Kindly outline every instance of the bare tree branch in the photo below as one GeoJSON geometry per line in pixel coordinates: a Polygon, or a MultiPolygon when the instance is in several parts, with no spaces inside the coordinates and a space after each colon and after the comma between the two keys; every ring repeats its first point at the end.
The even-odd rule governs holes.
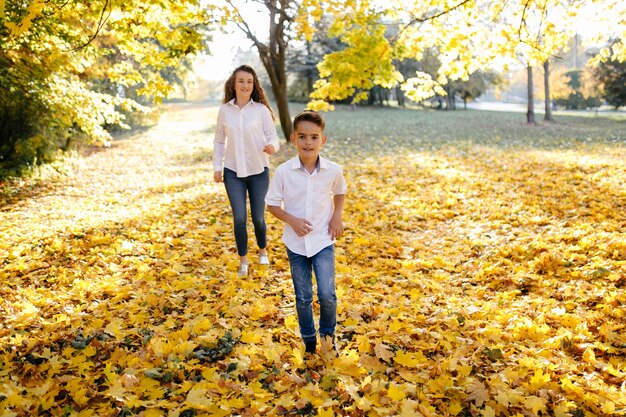
{"type": "Polygon", "coordinates": [[[464,0],[452,7],[429,16],[415,17],[409,22],[394,36],[390,42],[390,45],[394,43],[406,29],[418,23],[423,23],[428,21],[437,19],[438,18],[459,8],[474,0],[464,0]]]}
{"type": "Polygon", "coordinates": [[[110,16],[112,12],[112,5],[110,0],[105,0],[105,3],[100,14],[100,18],[95,31],[93,35],[89,39],[87,42],[80,46],[71,49],[71,51],[76,51],[85,47],[91,43],[99,34],[100,31],[104,26],[106,22],[110,16]],[[107,10],[108,7],[108,14],[105,19],[105,14],[107,10]]]}
{"type": "MultiPolygon", "coordinates": [[[[64,3],[57,7],[57,9],[47,14],[45,13],[43,13],[45,17],[50,17],[58,12],[62,9],[69,4],[70,0],[66,0],[64,3]]],[[[48,3],[47,1],[46,3],[48,3]]]]}

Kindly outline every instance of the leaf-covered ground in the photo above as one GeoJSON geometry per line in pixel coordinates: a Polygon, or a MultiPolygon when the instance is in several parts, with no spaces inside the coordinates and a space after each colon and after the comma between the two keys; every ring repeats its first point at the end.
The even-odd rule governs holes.
{"type": "MultiPolygon", "coordinates": [[[[212,183],[211,142],[216,106],[171,105],[158,127],[116,142],[112,148],[73,161],[55,183],[4,194],[0,214],[0,416],[227,416],[231,415],[408,416],[613,416],[626,414],[626,122],[595,118],[560,118],[556,124],[527,127],[519,114],[468,111],[455,113],[362,109],[327,114],[329,139],[326,155],[344,165],[350,186],[345,218],[347,233],[337,242],[338,328],[339,358],[322,351],[318,358],[305,361],[299,337],[287,261],[280,239],[281,225],[268,215],[273,266],[253,269],[251,278],[235,278],[237,263],[224,189],[212,183]]],[[[294,155],[286,146],[274,163],[294,155]]]]}

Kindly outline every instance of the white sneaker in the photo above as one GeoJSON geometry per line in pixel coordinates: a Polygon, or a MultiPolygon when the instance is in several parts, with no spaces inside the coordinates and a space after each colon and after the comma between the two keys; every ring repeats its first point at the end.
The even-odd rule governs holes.
{"type": "Polygon", "coordinates": [[[242,263],[239,267],[237,273],[237,277],[240,278],[248,276],[249,270],[249,265],[246,263],[242,263]]]}
{"type": "Polygon", "coordinates": [[[268,265],[270,264],[269,259],[267,255],[259,255],[259,264],[262,265],[268,265]]]}

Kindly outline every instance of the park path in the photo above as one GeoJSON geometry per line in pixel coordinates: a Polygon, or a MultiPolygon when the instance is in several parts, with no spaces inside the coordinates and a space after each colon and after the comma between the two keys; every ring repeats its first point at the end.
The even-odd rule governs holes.
{"type": "Polygon", "coordinates": [[[96,148],[88,155],[73,159],[62,168],[66,171],[50,184],[24,196],[0,209],[0,249],[0,259],[3,251],[14,251],[16,246],[27,245],[36,237],[54,236],[65,231],[96,228],[105,223],[123,222],[127,218],[140,217],[155,204],[167,204],[180,197],[178,191],[185,189],[189,193],[214,193],[218,188],[212,183],[210,160],[212,141],[210,131],[217,109],[215,105],[187,103],[165,104],[163,113],[157,125],[147,130],[124,135],[113,141],[110,148],[96,148]]]}

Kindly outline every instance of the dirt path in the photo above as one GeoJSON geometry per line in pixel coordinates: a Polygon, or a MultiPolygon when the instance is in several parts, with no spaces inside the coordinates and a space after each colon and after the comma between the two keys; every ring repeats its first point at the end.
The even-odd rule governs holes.
{"type": "MultiPolygon", "coordinates": [[[[23,199],[0,211],[0,234],[2,241],[28,245],[33,237],[53,236],[69,230],[92,229],[108,223],[122,222],[131,218],[140,218],[145,215],[145,210],[153,210],[155,206],[166,205],[178,199],[214,192],[218,190],[212,182],[210,160],[212,143],[210,129],[217,110],[215,106],[196,104],[170,104],[165,106],[164,112],[158,125],[146,131],[126,136],[112,142],[112,148],[95,152],[87,157],[76,159],[67,167],[68,173],[48,189],[23,199]]],[[[16,249],[0,247],[0,259],[4,258],[2,251],[16,249]]]]}

